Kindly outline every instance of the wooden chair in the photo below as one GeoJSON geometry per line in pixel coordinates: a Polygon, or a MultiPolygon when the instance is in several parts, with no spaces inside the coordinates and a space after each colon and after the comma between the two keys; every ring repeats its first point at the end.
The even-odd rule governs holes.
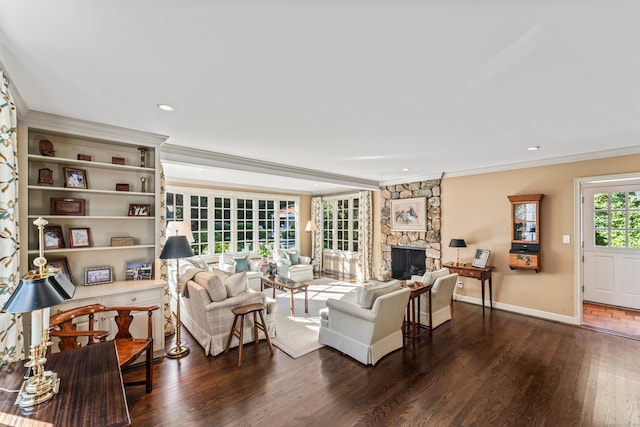
{"type": "Polygon", "coordinates": [[[100,313],[117,311],[118,314],[113,318],[119,330],[113,339],[114,339],[121,370],[135,361],[142,353],[146,351],[146,376],[145,380],[124,383],[125,386],[146,384],[146,392],[152,392],[153,364],[153,345],[152,322],[152,312],[158,309],[158,306],[144,307],[106,307],[100,304],[94,304],[63,311],[50,317],[50,336],[59,338],[58,348],[63,351],[80,347],[85,340],[77,341],[82,337],[86,337],[87,345],[107,340],[110,331],[93,330],[95,313],[100,313]],[[148,315],[148,330],[146,338],[133,338],[129,330],[133,317],[130,313],[136,311],[146,311],[148,315]],[[88,330],[77,330],[77,324],[82,322],[86,319],[88,323],[88,330]]]}

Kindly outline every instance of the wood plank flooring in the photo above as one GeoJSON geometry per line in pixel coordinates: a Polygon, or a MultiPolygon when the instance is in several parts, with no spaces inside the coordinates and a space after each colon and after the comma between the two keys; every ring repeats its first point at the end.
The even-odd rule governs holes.
{"type": "MultiPolygon", "coordinates": [[[[146,394],[143,387],[127,387],[126,392],[133,426],[484,426],[640,426],[640,341],[496,310],[482,319],[481,307],[460,302],[453,302],[453,319],[420,338],[415,348],[408,346],[385,357],[374,367],[367,367],[327,347],[293,360],[277,348],[271,357],[265,342],[244,346],[242,367],[237,367],[237,349],[215,357],[205,357],[201,347],[185,331],[192,353],[180,360],[163,359],[155,365],[153,393],[146,394]]],[[[141,365],[125,372],[124,377],[144,375],[141,365]]]]}

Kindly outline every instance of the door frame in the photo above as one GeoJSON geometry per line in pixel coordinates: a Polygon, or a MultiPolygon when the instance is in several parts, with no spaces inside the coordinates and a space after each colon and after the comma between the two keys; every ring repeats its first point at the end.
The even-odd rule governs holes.
{"type": "Polygon", "coordinates": [[[583,195],[583,185],[588,183],[603,182],[611,181],[609,182],[632,180],[640,179],[640,172],[629,173],[594,176],[578,178],[574,178],[574,279],[574,317],[576,324],[581,325],[583,322],[583,293],[582,288],[584,283],[583,278],[584,263],[583,260],[583,247],[584,237],[583,233],[584,225],[584,213],[583,209],[584,205],[582,201],[583,195]]]}

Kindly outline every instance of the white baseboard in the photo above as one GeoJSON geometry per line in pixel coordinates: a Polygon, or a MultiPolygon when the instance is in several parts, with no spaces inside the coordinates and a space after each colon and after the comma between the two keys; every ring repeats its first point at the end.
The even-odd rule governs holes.
{"type": "MultiPolygon", "coordinates": [[[[498,302],[493,302],[493,307],[502,310],[553,321],[574,325],[581,325],[581,320],[570,316],[561,315],[554,313],[537,310],[498,302]]],[[[453,294],[453,299],[459,301],[477,305],[481,305],[481,298],[471,297],[457,294],[453,294]]],[[[489,302],[485,299],[485,307],[489,307],[489,302]]]]}

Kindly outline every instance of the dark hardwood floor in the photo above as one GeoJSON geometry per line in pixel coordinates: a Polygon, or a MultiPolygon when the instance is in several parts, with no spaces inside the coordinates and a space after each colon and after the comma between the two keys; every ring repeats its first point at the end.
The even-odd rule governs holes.
{"type": "MultiPolygon", "coordinates": [[[[126,392],[133,426],[399,426],[640,426],[640,341],[496,310],[482,319],[481,307],[459,302],[453,302],[453,319],[421,338],[415,347],[408,346],[385,357],[374,367],[366,367],[327,346],[295,360],[277,349],[271,357],[265,342],[244,346],[242,367],[237,367],[237,349],[215,357],[205,357],[201,347],[186,333],[192,353],[180,360],[163,359],[155,365],[153,393],[146,394],[143,387],[127,387],[126,392]]],[[[143,374],[144,366],[125,371],[124,377],[143,374]]]]}

